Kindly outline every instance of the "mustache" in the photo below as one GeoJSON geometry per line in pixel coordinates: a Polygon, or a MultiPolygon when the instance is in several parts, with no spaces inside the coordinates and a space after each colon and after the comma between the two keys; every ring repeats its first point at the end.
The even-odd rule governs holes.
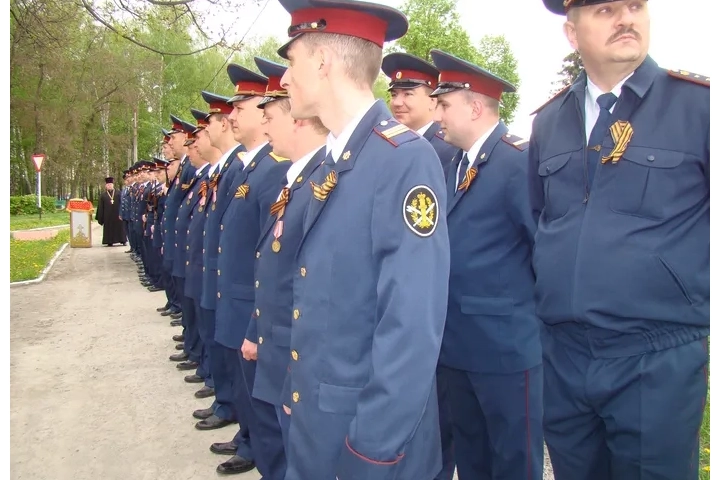
{"type": "Polygon", "coordinates": [[[639,41],[641,37],[641,35],[631,27],[628,26],[619,30],[608,39],[607,44],[612,43],[622,36],[627,35],[632,35],[635,39],[639,41]]]}

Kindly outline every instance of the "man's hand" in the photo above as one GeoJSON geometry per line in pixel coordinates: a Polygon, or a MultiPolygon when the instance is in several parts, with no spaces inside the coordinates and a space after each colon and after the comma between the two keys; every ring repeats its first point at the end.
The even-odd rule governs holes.
{"type": "Polygon", "coordinates": [[[257,344],[245,339],[241,348],[241,352],[245,360],[250,361],[257,361],[257,344]]]}
{"type": "Polygon", "coordinates": [[[290,407],[287,406],[283,404],[283,408],[284,412],[288,415],[291,415],[291,411],[290,407]]]}
{"type": "Polygon", "coordinates": [[[142,221],[145,222],[147,221],[147,217],[146,214],[143,214],[142,217],[142,221]]]}
{"type": "Polygon", "coordinates": [[[119,221],[120,220],[123,220],[121,216],[118,216],[119,221]]]}
{"type": "Polygon", "coordinates": [[[168,189],[166,185],[164,183],[161,188],[161,191],[164,196],[167,193],[168,189]]]}
{"type": "Polygon", "coordinates": [[[154,225],[151,225],[151,229],[150,229],[151,231],[151,235],[154,234],[154,225]]]}

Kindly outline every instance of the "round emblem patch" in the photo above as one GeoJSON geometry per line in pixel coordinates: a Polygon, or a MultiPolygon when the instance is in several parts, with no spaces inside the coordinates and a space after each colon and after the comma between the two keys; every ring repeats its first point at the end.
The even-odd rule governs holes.
{"type": "Polygon", "coordinates": [[[412,232],[421,237],[429,237],[434,233],[437,223],[438,208],[436,195],[428,186],[420,185],[412,188],[406,195],[403,204],[403,217],[406,224],[412,232]]]}

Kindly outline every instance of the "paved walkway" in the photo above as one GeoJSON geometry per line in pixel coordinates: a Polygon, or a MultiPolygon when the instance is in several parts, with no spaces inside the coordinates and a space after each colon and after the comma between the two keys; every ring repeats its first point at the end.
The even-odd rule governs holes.
{"type": "MultiPolygon", "coordinates": [[[[237,424],[213,431],[196,431],[191,413],[195,409],[209,407],[210,399],[197,400],[193,394],[200,386],[183,382],[183,375],[167,357],[175,351],[171,336],[181,331],[179,327],[169,327],[169,319],[157,315],[155,308],[165,303],[164,292],[150,293],[137,282],[136,267],[125,252],[127,247],[104,247],[100,245],[102,230],[95,224],[93,231],[94,247],[89,249],[66,249],[44,281],[38,284],[13,288],[11,292],[11,478],[33,480],[186,480],[218,477],[215,467],[229,457],[216,456],[207,449],[212,442],[230,440],[236,431],[237,424]]],[[[259,480],[259,473],[255,471],[231,477],[240,480],[259,480]]]]}

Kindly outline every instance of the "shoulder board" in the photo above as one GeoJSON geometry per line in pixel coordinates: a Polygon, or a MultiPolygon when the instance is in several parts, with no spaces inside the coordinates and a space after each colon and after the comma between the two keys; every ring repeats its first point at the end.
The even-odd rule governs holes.
{"type": "Polygon", "coordinates": [[[530,113],[530,115],[533,115],[537,113],[556,99],[562,95],[567,92],[572,85],[568,85],[554,95],[537,109],[530,113]]]}
{"type": "Polygon", "coordinates": [[[273,152],[272,151],[269,155],[277,162],[281,162],[288,161],[289,159],[278,155],[273,152]]]}
{"type": "Polygon", "coordinates": [[[419,135],[414,131],[410,129],[405,125],[395,120],[391,119],[392,120],[384,120],[373,129],[375,133],[396,147],[409,141],[419,138],[419,135]]]}
{"type": "Polygon", "coordinates": [[[668,74],[672,77],[677,78],[701,85],[709,87],[710,85],[710,77],[705,76],[697,74],[683,70],[668,70],[668,74]]]}
{"type": "Polygon", "coordinates": [[[506,143],[521,151],[527,150],[529,141],[513,134],[508,133],[502,136],[502,140],[506,143]]]}
{"type": "Polygon", "coordinates": [[[445,136],[444,132],[445,131],[441,129],[436,132],[435,137],[436,137],[444,141],[445,136]]]}
{"type": "Polygon", "coordinates": [[[188,190],[186,189],[190,188],[190,184],[182,184],[181,187],[182,190],[188,190]]]}

